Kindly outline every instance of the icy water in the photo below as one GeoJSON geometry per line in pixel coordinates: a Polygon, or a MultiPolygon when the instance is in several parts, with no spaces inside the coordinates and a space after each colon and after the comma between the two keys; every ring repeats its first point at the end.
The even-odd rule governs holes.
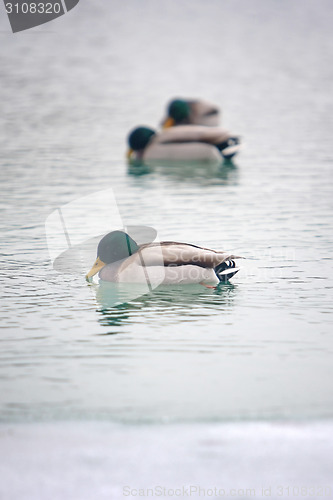
{"type": "Polygon", "coordinates": [[[1,232],[2,236],[0,409],[2,422],[74,419],[105,419],[120,422],[203,422],[258,419],[319,419],[333,416],[333,401],[332,228],[332,149],[333,7],[331,2],[222,1],[115,2],[81,2],[71,13],[34,31],[11,35],[7,19],[1,18],[1,232]],[[108,308],[81,275],[61,275],[53,269],[49,259],[44,226],[46,218],[58,207],[104,189],[113,188],[124,225],[146,225],[156,228],[160,239],[184,241],[217,249],[230,250],[246,257],[233,281],[216,291],[197,286],[162,288],[116,308],[108,308]],[[205,97],[223,107],[222,125],[244,137],[245,147],[232,165],[158,165],[142,170],[129,169],[124,158],[126,133],[135,125],[143,123],[157,127],[168,99],[176,95],[205,97]]]}

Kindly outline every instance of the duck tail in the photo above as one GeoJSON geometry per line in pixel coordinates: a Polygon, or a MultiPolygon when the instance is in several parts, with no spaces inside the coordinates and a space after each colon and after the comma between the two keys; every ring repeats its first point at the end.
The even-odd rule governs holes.
{"type": "Polygon", "coordinates": [[[230,159],[235,155],[236,155],[241,148],[241,142],[239,137],[235,136],[231,137],[230,137],[226,140],[218,144],[217,143],[217,147],[225,159],[230,159]]]}
{"type": "Polygon", "coordinates": [[[232,260],[226,260],[214,268],[215,273],[220,282],[226,282],[236,274],[239,270],[236,266],[235,262],[232,260]]]}

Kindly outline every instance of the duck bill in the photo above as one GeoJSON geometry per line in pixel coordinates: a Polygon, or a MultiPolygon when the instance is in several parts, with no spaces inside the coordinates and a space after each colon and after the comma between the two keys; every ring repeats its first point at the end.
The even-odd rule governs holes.
{"type": "Polygon", "coordinates": [[[175,120],[173,118],[169,117],[164,121],[163,125],[162,123],[162,128],[165,129],[165,128],[169,128],[175,125],[175,120]]]}
{"type": "Polygon", "coordinates": [[[132,156],[134,152],[135,151],[131,148],[129,148],[126,154],[126,158],[129,159],[131,159],[132,156]]]}
{"type": "Polygon", "coordinates": [[[94,264],[91,269],[87,274],[85,278],[88,281],[102,269],[106,264],[98,257],[97,258],[94,264]]]}

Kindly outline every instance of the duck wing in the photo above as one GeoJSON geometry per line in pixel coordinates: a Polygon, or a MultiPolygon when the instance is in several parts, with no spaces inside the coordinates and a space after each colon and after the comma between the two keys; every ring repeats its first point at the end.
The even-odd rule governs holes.
{"type": "Polygon", "coordinates": [[[220,127],[208,127],[196,125],[180,125],[176,127],[172,127],[162,130],[153,140],[154,143],[159,144],[166,144],[190,142],[200,142],[214,145],[218,145],[227,141],[232,136],[229,132],[220,127]]]}
{"type": "Polygon", "coordinates": [[[189,101],[190,109],[191,110],[190,123],[194,124],[198,124],[205,125],[202,121],[212,117],[216,118],[216,126],[218,120],[219,112],[219,108],[213,104],[206,101],[200,100],[192,100],[194,101],[189,101]]]}
{"type": "Polygon", "coordinates": [[[171,242],[163,242],[155,244],[143,245],[137,253],[130,258],[135,257],[137,261],[146,266],[156,266],[160,265],[169,266],[194,265],[207,268],[214,268],[223,262],[234,259],[241,257],[239,257],[224,251],[216,251],[185,243],[171,242]]]}

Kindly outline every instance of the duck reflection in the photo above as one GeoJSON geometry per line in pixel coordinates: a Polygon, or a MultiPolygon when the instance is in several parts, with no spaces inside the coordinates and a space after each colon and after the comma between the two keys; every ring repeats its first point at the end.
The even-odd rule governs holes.
{"type": "Polygon", "coordinates": [[[122,333],[120,327],[137,322],[137,314],[143,310],[154,319],[163,317],[167,321],[177,315],[180,321],[197,321],[198,317],[195,313],[201,307],[205,308],[205,314],[209,314],[209,311],[226,311],[233,307],[238,286],[227,282],[212,288],[206,288],[200,285],[162,285],[150,292],[144,285],[135,285],[137,294],[144,294],[133,300],[133,285],[101,282],[92,287],[95,293],[98,306],[99,322],[102,326],[119,328],[115,331],[109,331],[108,334],[122,333]]]}
{"type": "Polygon", "coordinates": [[[238,184],[238,169],[236,164],[231,160],[226,160],[219,162],[206,162],[198,161],[194,162],[188,161],[174,161],[170,162],[165,160],[150,160],[149,162],[135,161],[128,162],[128,174],[134,176],[138,177],[155,173],[167,177],[180,181],[200,183],[209,183],[214,184],[218,183],[223,184],[238,184]]]}

